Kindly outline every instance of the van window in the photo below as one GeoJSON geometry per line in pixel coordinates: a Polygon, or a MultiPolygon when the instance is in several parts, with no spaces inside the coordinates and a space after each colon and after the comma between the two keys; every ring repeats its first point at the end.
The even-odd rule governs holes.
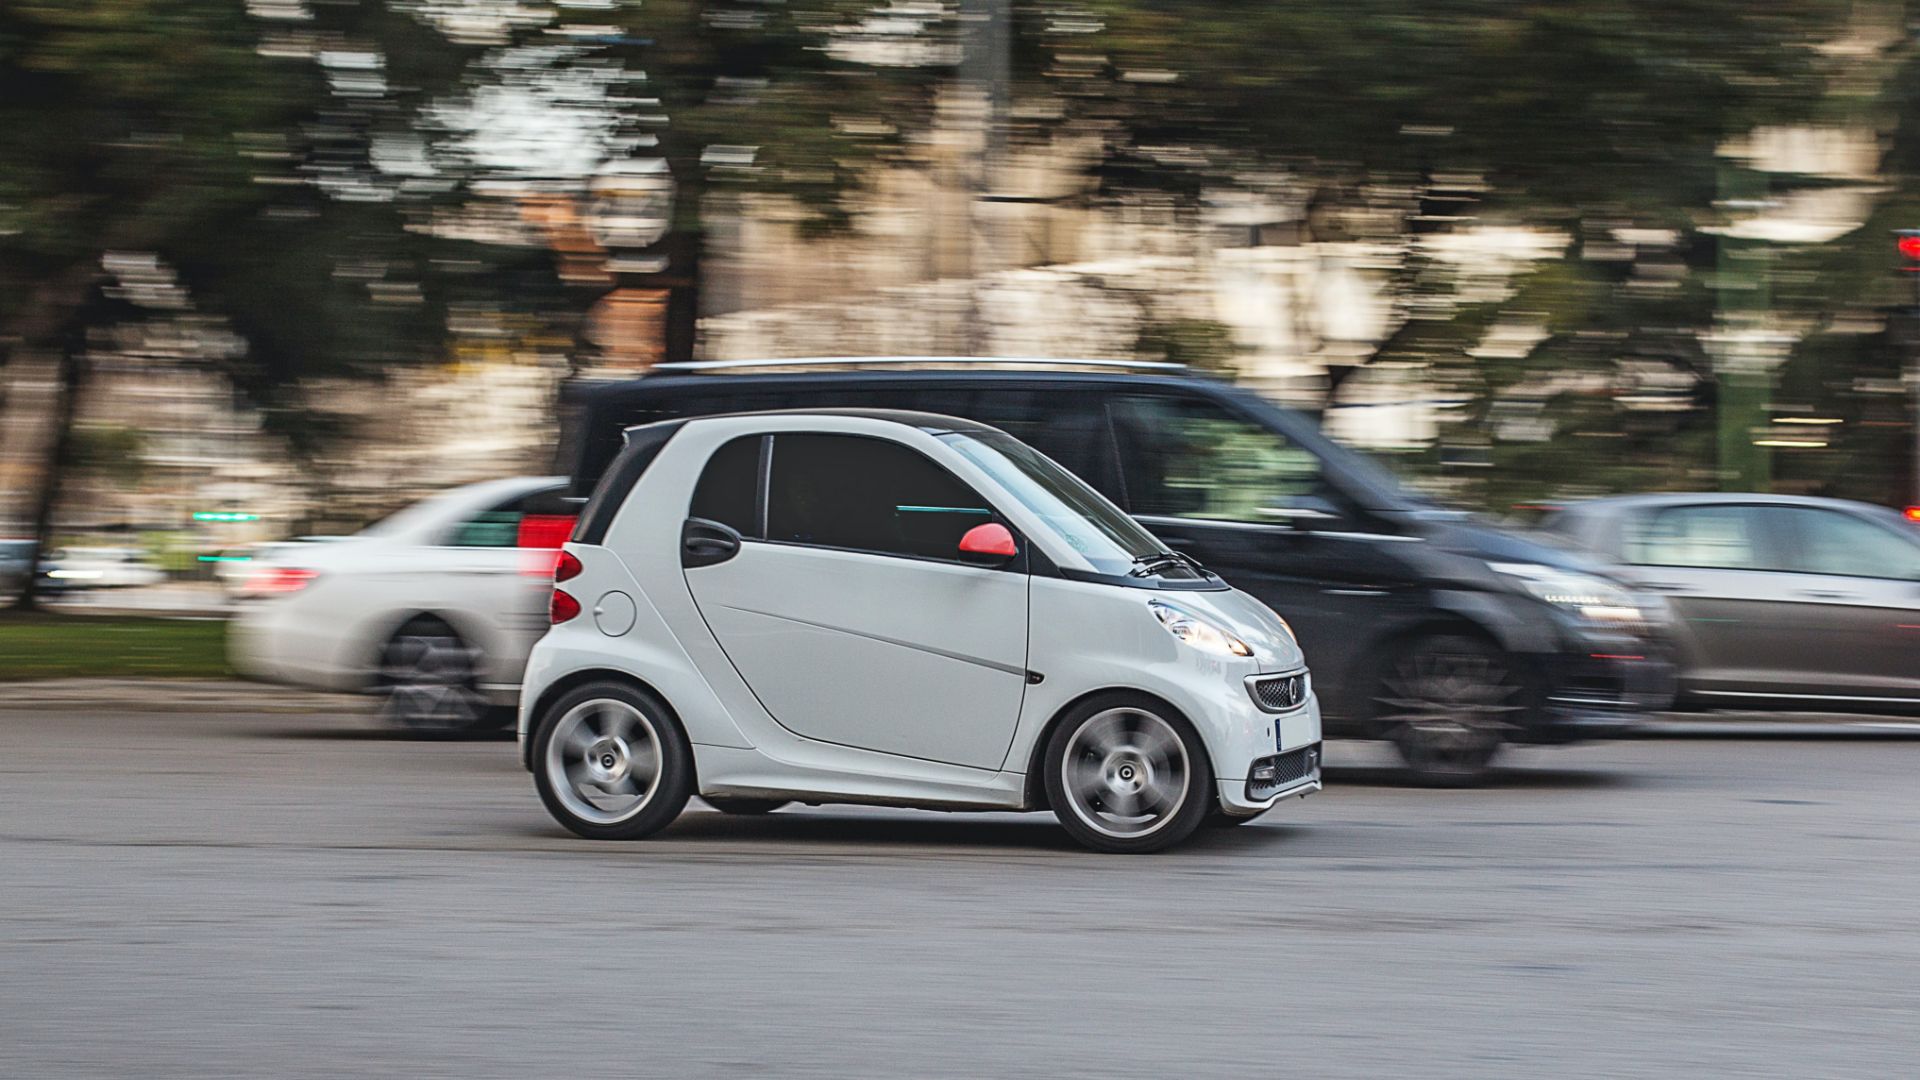
{"type": "Polygon", "coordinates": [[[744,536],[759,537],[760,531],[756,516],[759,464],[765,435],[739,436],[714,451],[700,478],[691,499],[690,516],[711,520],[731,527],[744,536]]]}
{"type": "Polygon", "coordinates": [[[876,438],[827,434],[779,434],[774,440],[767,518],[769,540],[924,558],[955,560],[960,539],[968,529],[995,519],[987,502],[949,472],[908,447],[876,438]]]}
{"type": "Polygon", "coordinates": [[[1340,513],[1323,478],[1320,459],[1278,432],[1232,414],[1214,402],[1200,397],[1125,397],[1112,403],[1115,421],[1122,432],[1124,479],[1130,512],[1141,515],[1276,524],[1287,519],[1282,510],[1312,509],[1327,513],[1340,513]]]}

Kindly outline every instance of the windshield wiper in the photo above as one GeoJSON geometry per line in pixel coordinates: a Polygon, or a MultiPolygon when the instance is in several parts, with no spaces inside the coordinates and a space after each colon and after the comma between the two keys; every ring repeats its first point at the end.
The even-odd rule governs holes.
{"type": "Polygon", "coordinates": [[[1201,574],[1205,574],[1206,570],[1198,561],[1186,554],[1172,551],[1159,551],[1144,554],[1133,558],[1133,568],[1128,572],[1129,576],[1144,577],[1171,566],[1184,565],[1201,574]]]}

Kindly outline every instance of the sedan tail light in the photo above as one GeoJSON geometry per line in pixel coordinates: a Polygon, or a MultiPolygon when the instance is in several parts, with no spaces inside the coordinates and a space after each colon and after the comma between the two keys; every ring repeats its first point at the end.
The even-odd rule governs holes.
{"type": "Polygon", "coordinates": [[[247,596],[262,596],[285,595],[299,592],[308,586],[319,576],[319,572],[311,569],[286,566],[265,566],[255,569],[245,582],[240,591],[247,596]]]}

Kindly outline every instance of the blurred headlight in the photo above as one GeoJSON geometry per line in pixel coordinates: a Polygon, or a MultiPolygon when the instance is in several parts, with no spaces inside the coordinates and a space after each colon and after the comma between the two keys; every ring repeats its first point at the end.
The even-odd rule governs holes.
{"type": "Polygon", "coordinates": [[[1527,592],[1588,624],[1638,632],[1650,623],[1647,612],[1632,593],[1618,585],[1597,576],[1532,563],[1491,563],[1492,569],[1516,579],[1527,592]]]}
{"type": "Polygon", "coordinates": [[[1253,655],[1252,649],[1244,642],[1226,630],[1185,610],[1158,600],[1149,600],[1148,607],[1167,631],[1187,644],[1203,651],[1228,656],[1249,657],[1253,655]]]}

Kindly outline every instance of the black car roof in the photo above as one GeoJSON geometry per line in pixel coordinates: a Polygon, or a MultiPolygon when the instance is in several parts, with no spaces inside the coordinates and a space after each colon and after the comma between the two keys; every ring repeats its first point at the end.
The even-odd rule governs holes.
{"type": "MultiPolygon", "coordinates": [[[[1208,397],[1281,430],[1285,436],[1335,467],[1349,482],[1349,492],[1371,509],[1416,510],[1432,506],[1410,492],[1381,465],[1325,436],[1314,419],[1276,404],[1243,387],[1207,374],[1147,372],[1135,369],[1071,370],[1044,368],[933,369],[880,367],[807,371],[755,370],[732,373],[653,373],[629,380],[571,385],[562,390],[563,426],[561,469],[573,475],[577,484],[590,484],[617,449],[617,431],[647,422],[650,402],[666,404],[677,398],[711,399],[728,395],[801,393],[838,390],[908,390],[984,388],[1052,389],[1076,392],[1127,391],[1208,397]],[[588,441],[611,428],[616,437],[612,445],[589,448],[588,441]]],[[[650,418],[663,419],[683,415],[664,408],[650,418]]]]}
{"type": "Polygon", "coordinates": [[[993,432],[999,429],[969,419],[923,411],[866,407],[803,407],[789,409],[761,410],[708,414],[688,418],[689,423],[747,416],[823,416],[860,418],[897,423],[935,434],[953,432],[993,432]]]}

